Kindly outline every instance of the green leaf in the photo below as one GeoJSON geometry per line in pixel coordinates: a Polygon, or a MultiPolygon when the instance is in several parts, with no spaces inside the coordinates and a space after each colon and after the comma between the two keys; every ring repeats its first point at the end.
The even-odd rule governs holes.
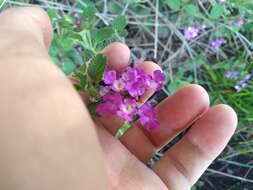
{"type": "Polygon", "coordinates": [[[97,11],[95,7],[93,6],[88,6],[84,8],[83,11],[83,15],[87,17],[89,17],[90,20],[91,18],[91,20],[95,18],[96,17],[96,13],[97,11]]]}
{"type": "Polygon", "coordinates": [[[95,81],[96,82],[97,82],[101,81],[106,65],[106,58],[105,56],[101,54],[97,54],[91,61],[88,68],[88,73],[91,79],[95,81]]]}
{"type": "Polygon", "coordinates": [[[98,43],[102,42],[107,39],[111,38],[114,33],[114,31],[112,27],[106,27],[102,28],[97,31],[95,35],[95,39],[98,43]]]}
{"type": "Polygon", "coordinates": [[[88,83],[88,87],[86,89],[88,93],[91,97],[96,97],[99,93],[98,87],[97,89],[95,86],[92,85],[94,84],[88,83]]]}
{"type": "Polygon", "coordinates": [[[89,113],[93,116],[99,117],[97,116],[99,116],[97,112],[96,111],[97,106],[102,102],[92,102],[94,103],[90,103],[88,106],[89,113]]]}
{"type": "Polygon", "coordinates": [[[194,4],[189,4],[191,5],[187,5],[185,8],[186,13],[191,16],[197,16],[195,17],[201,16],[201,14],[199,10],[194,4]]]}
{"type": "Polygon", "coordinates": [[[210,13],[209,18],[213,19],[217,19],[221,17],[224,12],[224,7],[223,6],[219,4],[215,4],[212,9],[210,13]]]}
{"type": "Polygon", "coordinates": [[[125,38],[128,36],[128,31],[125,29],[117,33],[122,37],[125,38]]]}
{"type": "Polygon", "coordinates": [[[112,25],[115,30],[119,32],[123,31],[127,24],[125,16],[119,16],[117,17],[113,20],[112,25]]]}
{"type": "Polygon", "coordinates": [[[172,10],[177,11],[180,9],[181,5],[181,0],[165,0],[165,1],[172,10]]]}
{"type": "Polygon", "coordinates": [[[71,59],[65,58],[64,61],[62,68],[63,72],[67,75],[68,75],[74,71],[76,67],[74,63],[73,63],[71,59]]]}
{"type": "Polygon", "coordinates": [[[76,84],[74,84],[75,89],[78,91],[82,91],[84,89],[80,86],[82,85],[76,84]]]}
{"type": "Polygon", "coordinates": [[[65,40],[63,37],[62,43],[63,41],[62,46],[64,51],[70,51],[73,47],[73,40],[69,38],[65,38],[65,40]]]}
{"type": "Polygon", "coordinates": [[[52,9],[48,9],[47,12],[48,16],[49,14],[50,20],[52,20],[54,22],[60,19],[60,16],[59,16],[57,11],[52,9]]]}

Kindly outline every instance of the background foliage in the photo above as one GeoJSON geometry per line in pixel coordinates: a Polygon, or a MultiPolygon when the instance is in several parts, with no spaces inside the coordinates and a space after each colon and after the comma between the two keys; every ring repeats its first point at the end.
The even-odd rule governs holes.
{"type": "MultiPolygon", "coordinates": [[[[168,77],[164,91],[168,94],[172,93],[183,85],[194,82],[203,85],[210,94],[212,104],[223,103],[229,104],[235,108],[239,116],[239,128],[229,145],[220,157],[210,167],[193,189],[234,190],[242,189],[247,190],[253,189],[253,126],[253,82],[251,78],[245,81],[245,76],[252,73],[253,61],[252,57],[253,29],[253,4],[251,0],[144,0],[51,0],[19,0],[13,1],[7,0],[2,8],[13,6],[36,4],[46,9],[53,22],[54,30],[54,37],[50,51],[53,61],[68,75],[81,66],[85,67],[87,62],[109,43],[113,41],[121,41],[125,43],[131,48],[133,60],[155,60],[166,72],[168,77]],[[205,26],[203,31],[199,32],[194,38],[187,37],[186,30],[198,26],[205,26]],[[225,42],[217,49],[210,45],[211,41],[223,38],[225,42]],[[238,86],[241,88],[239,92],[238,86]]],[[[84,78],[82,86],[86,85],[84,78]]]]}

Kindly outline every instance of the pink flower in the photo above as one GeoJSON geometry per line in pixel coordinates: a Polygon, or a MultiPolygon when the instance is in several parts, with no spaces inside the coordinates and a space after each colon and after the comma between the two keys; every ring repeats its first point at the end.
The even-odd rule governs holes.
{"type": "Polygon", "coordinates": [[[140,121],[143,126],[144,127],[148,129],[148,130],[152,130],[158,127],[159,125],[159,123],[156,117],[157,117],[157,115],[158,111],[149,104],[147,103],[143,105],[138,111],[138,113],[140,117],[140,121]]]}
{"type": "Polygon", "coordinates": [[[105,84],[111,84],[116,80],[117,76],[116,75],[116,71],[114,70],[107,70],[104,74],[103,80],[105,84]]]}
{"type": "Polygon", "coordinates": [[[126,121],[131,121],[133,117],[137,112],[137,104],[136,100],[128,98],[125,98],[121,104],[120,106],[120,110],[117,113],[118,117],[119,116],[126,121]]]}
{"type": "Polygon", "coordinates": [[[119,109],[119,107],[122,101],[122,96],[118,93],[110,93],[103,96],[103,102],[97,106],[96,110],[99,115],[104,116],[114,114],[116,114],[119,109]]]}
{"type": "Polygon", "coordinates": [[[120,92],[124,90],[125,90],[125,86],[126,86],[125,82],[121,79],[117,80],[115,80],[112,85],[112,90],[114,90],[116,92],[120,92]]]}
{"type": "Polygon", "coordinates": [[[159,70],[155,70],[157,71],[154,71],[153,75],[153,79],[157,85],[156,90],[160,90],[162,88],[164,80],[165,80],[165,76],[163,72],[159,70]]]}
{"type": "Polygon", "coordinates": [[[156,70],[153,72],[153,76],[149,75],[141,68],[136,66],[137,67],[128,67],[120,74],[118,78],[115,70],[107,70],[104,75],[103,80],[105,85],[100,87],[100,97],[102,97],[102,102],[98,105],[96,109],[97,113],[101,116],[116,115],[128,122],[132,120],[135,115],[139,115],[141,124],[149,130],[151,130],[159,126],[159,123],[156,118],[157,114],[157,110],[150,105],[151,104],[146,104],[139,108],[137,103],[140,97],[146,92],[148,88],[152,88],[156,90],[160,90],[162,88],[165,77],[164,73],[160,70],[156,70]]]}

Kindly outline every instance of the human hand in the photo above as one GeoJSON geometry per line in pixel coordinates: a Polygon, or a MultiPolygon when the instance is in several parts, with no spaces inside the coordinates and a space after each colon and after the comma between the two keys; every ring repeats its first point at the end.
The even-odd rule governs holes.
{"type": "MultiPolygon", "coordinates": [[[[0,79],[5,82],[0,87],[1,96],[0,101],[1,105],[0,114],[1,129],[0,134],[0,149],[3,156],[0,160],[0,175],[3,180],[0,185],[0,189],[55,189],[107,189],[107,183],[111,189],[132,190],[150,190],[155,189],[188,190],[196,181],[212,161],[223,149],[234,132],[237,122],[236,115],[232,109],[225,105],[219,105],[209,109],[209,97],[202,87],[195,85],[187,85],[165,100],[158,106],[159,112],[158,117],[162,126],[155,131],[149,132],[143,130],[135,125],[118,142],[113,136],[122,125],[122,121],[114,116],[100,119],[95,126],[80,99],[68,80],[64,76],[50,61],[44,48],[49,46],[51,33],[50,25],[44,13],[38,10],[17,10],[13,9],[6,12],[0,16],[0,35],[3,40],[0,51],[1,63],[5,69],[0,70],[0,79]],[[157,149],[165,144],[181,131],[193,123],[195,123],[183,139],[166,152],[165,156],[154,166],[153,171],[144,166],[157,149]],[[96,128],[103,154],[101,155],[94,128],[96,128]],[[107,177],[104,172],[104,163],[106,167],[107,177]],[[97,126],[102,124],[104,128],[97,126]],[[22,19],[26,20],[25,24],[22,19]]],[[[126,46],[115,42],[102,52],[107,56],[109,66],[119,71],[127,65],[130,52],[126,46]]],[[[159,67],[151,62],[145,62],[140,64],[148,73],[159,67]]],[[[151,93],[141,99],[145,101],[151,93]]]]}
{"type": "MultiPolygon", "coordinates": [[[[221,152],[234,132],[237,124],[237,118],[233,109],[226,105],[219,105],[209,108],[209,98],[207,92],[200,85],[186,85],[158,105],[158,118],[161,124],[159,128],[153,131],[147,131],[140,127],[141,124],[137,121],[119,141],[115,140],[114,136],[118,130],[123,125],[123,121],[116,116],[105,117],[96,122],[104,127],[97,127],[98,134],[104,153],[110,183],[114,189],[133,190],[137,189],[150,190],[162,189],[179,190],[189,190],[211,163],[221,152]],[[155,152],[170,141],[183,130],[192,125],[192,127],[182,139],[165,153],[161,160],[157,162],[152,170],[145,166],[155,152]]],[[[104,49],[103,53],[107,56],[109,67],[118,71],[123,70],[128,64],[130,53],[128,47],[119,43],[113,43],[104,49]]],[[[149,61],[145,61],[137,65],[150,74],[155,70],[160,69],[158,65],[149,61]]],[[[152,94],[151,90],[150,92],[141,98],[143,104],[152,94]]],[[[81,95],[86,99],[85,95],[81,95]]]]}

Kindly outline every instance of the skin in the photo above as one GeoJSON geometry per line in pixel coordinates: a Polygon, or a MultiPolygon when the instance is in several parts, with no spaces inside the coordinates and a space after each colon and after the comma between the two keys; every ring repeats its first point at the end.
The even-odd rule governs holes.
{"type": "MultiPolygon", "coordinates": [[[[88,113],[85,104],[87,97],[83,94],[79,95],[74,89],[70,81],[57,67],[53,65],[47,53],[52,36],[52,30],[50,22],[45,12],[37,8],[16,8],[4,11],[0,15],[0,34],[1,38],[0,49],[0,78],[2,82],[0,86],[0,154],[0,189],[11,190],[66,190],[72,189],[103,190],[137,190],[188,190],[199,178],[210,164],[222,151],[235,131],[237,123],[237,117],[233,109],[226,105],[219,105],[209,108],[209,97],[205,90],[197,85],[189,85],[185,86],[158,105],[160,126],[159,130],[148,132],[139,127],[138,121],[118,142],[113,136],[122,124],[120,119],[112,116],[98,120],[92,119],[88,113]],[[145,166],[147,162],[154,153],[189,125],[193,125],[183,139],[166,152],[165,156],[154,166],[153,171],[145,166]]],[[[109,67],[119,71],[126,67],[130,54],[128,47],[120,43],[113,43],[104,49],[103,53],[107,56],[109,67]]],[[[143,69],[150,73],[159,68],[155,63],[146,61],[140,64],[143,69]]],[[[140,105],[152,94],[151,90],[141,98],[140,105]]]]}

